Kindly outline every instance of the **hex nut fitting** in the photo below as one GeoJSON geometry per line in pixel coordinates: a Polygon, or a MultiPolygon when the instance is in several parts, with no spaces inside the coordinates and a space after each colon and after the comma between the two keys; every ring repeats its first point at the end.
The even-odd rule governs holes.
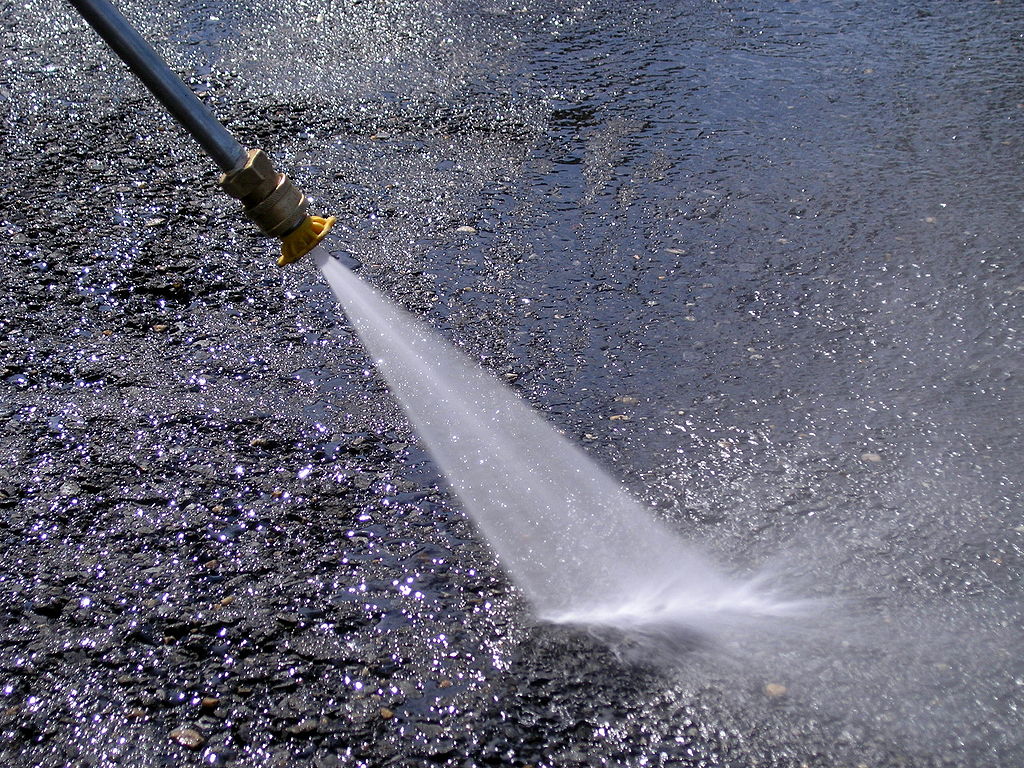
{"type": "Polygon", "coordinates": [[[282,238],[294,230],[305,220],[308,203],[303,193],[283,174],[277,173],[268,157],[261,149],[249,150],[247,161],[241,168],[222,175],[220,179],[220,185],[224,191],[242,202],[247,214],[266,236],[282,238]]]}

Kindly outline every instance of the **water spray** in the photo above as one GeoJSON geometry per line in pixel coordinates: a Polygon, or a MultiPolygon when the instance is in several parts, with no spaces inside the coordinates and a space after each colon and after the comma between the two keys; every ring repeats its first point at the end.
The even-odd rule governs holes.
{"type": "Polygon", "coordinates": [[[256,224],[264,235],[281,239],[281,253],[276,264],[283,266],[298,260],[311,251],[328,233],[335,222],[335,217],[325,218],[308,214],[308,200],[286,175],[277,172],[267,154],[262,149],[246,150],[216,118],[206,106],[171,70],[155,51],[108,0],[68,0],[71,4],[164,106],[176,121],[189,132],[221,169],[220,186],[228,194],[241,201],[247,214],[256,224]]]}
{"type": "Polygon", "coordinates": [[[452,487],[512,577],[530,599],[540,616],[548,620],[624,629],[685,628],[689,643],[694,633],[746,617],[784,618],[802,610],[801,605],[758,590],[756,581],[731,580],[633,499],[621,486],[542,419],[511,390],[449,344],[380,296],[322,249],[314,250],[335,221],[307,215],[308,201],[286,176],[277,172],[263,150],[245,150],[107,0],[69,0],[222,169],[221,188],[239,201],[264,234],[282,239],[281,266],[312,252],[311,260],[321,270],[378,367],[452,487]]]}

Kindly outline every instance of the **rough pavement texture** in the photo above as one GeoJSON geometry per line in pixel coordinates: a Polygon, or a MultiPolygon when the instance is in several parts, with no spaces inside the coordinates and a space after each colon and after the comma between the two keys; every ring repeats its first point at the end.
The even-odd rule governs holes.
{"type": "MultiPolygon", "coordinates": [[[[839,577],[873,597],[872,623],[912,622],[967,602],[985,629],[1020,630],[1021,568],[1019,406],[1020,186],[1020,132],[1019,5],[940,3],[950,22],[925,9],[864,12],[855,2],[795,15],[770,3],[675,4],[669,11],[596,3],[584,7],[387,3],[371,12],[359,4],[298,10],[340,16],[326,43],[299,31],[277,67],[253,74],[265,51],[252,36],[291,19],[272,3],[263,17],[233,2],[171,10],[141,0],[124,5],[246,144],[263,147],[345,225],[367,276],[516,385],[677,524],[735,565],[790,549],[782,559],[818,584],[839,577]]],[[[765,668],[706,658],[652,659],[581,631],[537,625],[450,498],[311,269],[271,270],[270,248],[215,189],[211,166],[65,9],[38,3],[0,5],[4,63],[0,248],[0,761],[9,766],[658,765],[1010,765],[1020,756],[1020,688],[1006,658],[1019,658],[1020,641],[991,636],[958,667],[928,644],[886,660],[922,681],[912,695],[813,652],[810,639],[791,643],[765,668]]]]}

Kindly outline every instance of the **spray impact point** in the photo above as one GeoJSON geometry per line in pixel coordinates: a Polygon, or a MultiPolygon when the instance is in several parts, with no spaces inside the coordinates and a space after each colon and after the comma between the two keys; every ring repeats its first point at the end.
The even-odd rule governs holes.
{"type": "Polygon", "coordinates": [[[288,177],[277,172],[265,152],[258,149],[248,151],[246,162],[242,166],[222,175],[219,186],[228,194],[241,201],[249,218],[255,222],[263,234],[282,239],[282,254],[277,263],[281,266],[296,261],[311,250],[328,232],[336,219],[307,215],[308,202],[305,196],[288,177]]]}

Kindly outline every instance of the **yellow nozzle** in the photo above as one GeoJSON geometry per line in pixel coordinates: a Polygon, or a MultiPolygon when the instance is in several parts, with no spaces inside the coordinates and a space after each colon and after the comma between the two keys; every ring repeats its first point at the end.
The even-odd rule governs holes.
{"type": "Polygon", "coordinates": [[[336,221],[336,217],[325,218],[317,216],[307,216],[297,228],[282,238],[281,255],[276,262],[279,267],[295,262],[308,253],[328,234],[336,221]]]}

